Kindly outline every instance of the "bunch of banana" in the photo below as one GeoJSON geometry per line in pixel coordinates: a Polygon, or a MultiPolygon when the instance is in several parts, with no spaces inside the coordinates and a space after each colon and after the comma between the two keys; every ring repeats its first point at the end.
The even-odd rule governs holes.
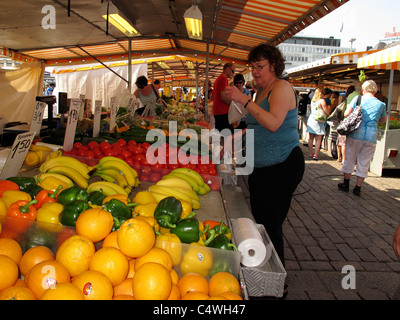
{"type": "Polygon", "coordinates": [[[128,196],[129,194],[125,189],[121,187],[117,184],[112,182],[101,180],[103,181],[97,181],[89,184],[87,188],[87,192],[89,193],[93,191],[98,191],[102,192],[105,196],[109,196],[117,194],[122,194],[128,196]]]}
{"type": "Polygon", "coordinates": [[[140,183],[138,175],[136,171],[132,168],[123,160],[119,158],[110,156],[107,156],[100,159],[93,174],[94,176],[98,176],[107,182],[113,183],[124,189],[127,194],[131,192],[134,187],[138,187],[140,183]]]}
{"type": "Polygon", "coordinates": [[[210,187],[204,181],[201,175],[195,171],[191,169],[187,168],[177,168],[161,178],[163,179],[161,180],[179,179],[182,181],[186,182],[186,184],[189,184],[193,191],[201,195],[208,193],[210,191],[210,187]]]}
{"type": "Polygon", "coordinates": [[[177,178],[159,181],[155,184],[150,186],[148,189],[157,201],[159,201],[165,197],[172,196],[179,200],[183,200],[191,204],[193,209],[200,209],[200,204],[198,195],[193,190],[189,184],[182,183],[182,180],[177,178]]]}
{"type": "Polygon", "coordinates": [[[54,152],[51,148],[44,146],[33,144],[32,143],[27,154],[24,161],[27,166],[31,167],[35,167],[40,165],[46,160],[48,156],[54,152]]]}
{"type": "Polygon", "coordinates": [[[72,157],[65,156],[60,156],[50,158],[43,162],[39,169],[40,173],[54,173],[62,175],[67,177],[73,181],[77,185],[82,188],[86,189],[88,186],[88,181],[90,178],[89,171],[90,173],[91,168],[87,165],[72,157]]]}

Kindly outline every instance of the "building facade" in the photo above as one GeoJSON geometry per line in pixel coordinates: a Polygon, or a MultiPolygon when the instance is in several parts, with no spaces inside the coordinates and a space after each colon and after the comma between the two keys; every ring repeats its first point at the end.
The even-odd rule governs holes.
{"type": "Polygon", "coordinates": [[[285,58],[286,69],[290,69],[305,64],[329,57],[335,54],[352,52],[354,50],[350,48],[345,48],[341,47],[341,39],[326,38],[303,37],[295,36],[280,44],[278,46],[285,58]]]}

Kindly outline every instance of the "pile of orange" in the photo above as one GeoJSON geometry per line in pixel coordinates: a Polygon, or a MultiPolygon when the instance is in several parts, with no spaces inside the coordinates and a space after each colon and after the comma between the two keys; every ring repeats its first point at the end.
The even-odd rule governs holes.
{"type": "Polygon", "coordinates": [[[0,299],[27,300],[41,299],[46,300],[108,300],[112,299],[119,300],[202,300],[206,299],[233,300],[240,299],[241,288],[239,282],[232,274],[225,272],[216,273],[208,280],[202,275],[195,273],[187,273],[180,277],[173,268],[173,261],[169,253],[164,249],[155,247],[155,234],[152,226],[146,220],[131,218],[124,222],[117,231],[111,232],[110,217],[97,209],[79,216],[76,226],[77,233],[64,240],[55,253],[45,246],[38,246],[23,252],[18,242],[12,239],[0,238],[0,299]],[[95,243],[102,240],[102,247],[96,250],[95,243]]]}

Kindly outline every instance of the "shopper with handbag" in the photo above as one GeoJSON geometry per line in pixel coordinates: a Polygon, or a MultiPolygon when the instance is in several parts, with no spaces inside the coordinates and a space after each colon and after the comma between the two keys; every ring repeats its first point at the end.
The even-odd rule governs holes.
{"type": "MultiPolygon", "coordinates": [[[[356,174],[357,178],[357,182],[353,192],[355,195],[360,196],[361,190],[361,186],[364,180],[368,175],[369,166],[375,151],[377,139],[377,128],[378,122],[382,123],[386,123],[386,105],[373,96],[378,90],[376,83],[372,80],[368,80],[363,83],[362,88],[362,96],[361,100],[362,112],[362,121],[358,129],[347,136],[346,141],[345,160],[341,170],[344,174],[344,179],[343,183],[338,183],[338,189],[348,193],[351,175],[354,170],[355,164],[357,164],[356,174]]],[[[358,98],[356,96],[347,107],[344,116],[348,117],[356,107],[358,98]]]]}

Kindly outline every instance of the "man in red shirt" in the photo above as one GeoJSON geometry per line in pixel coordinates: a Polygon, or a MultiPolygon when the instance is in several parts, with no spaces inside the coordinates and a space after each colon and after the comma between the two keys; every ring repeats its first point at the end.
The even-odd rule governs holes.
{"type": "Polygon", "coordinates": [[[232,126],[229,124],[228,117],[229,105],[230,107],[230,101],[225,98],[223,94],[224,89],[228,86],[228,79],[233,78],[236,69],[235,65],[231,63],[226,63],[223,68],[223,72],[216,80],[214,84],[213,99],[213,113],[215,120],[215,128],[220,131],[226,128],[232,130],[232,126]]]}

